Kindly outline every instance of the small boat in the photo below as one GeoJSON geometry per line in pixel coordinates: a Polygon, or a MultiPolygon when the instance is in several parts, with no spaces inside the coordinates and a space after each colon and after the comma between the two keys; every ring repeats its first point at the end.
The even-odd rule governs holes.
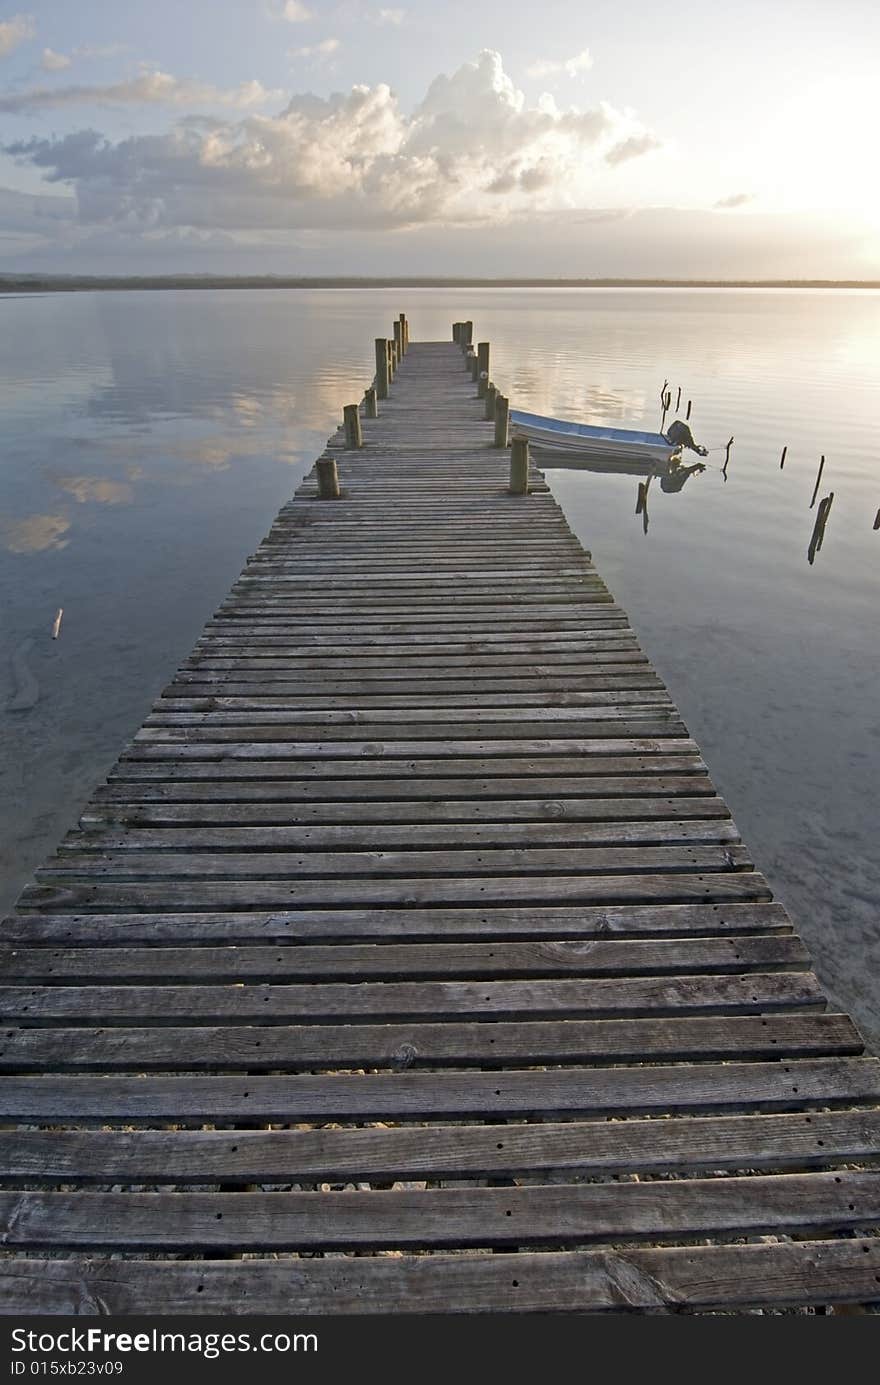
{"type": "Polygon", "coordinates": [[[582,424],[520,411],[510,411],[511,437],[526,438],[537,452],[598,454],[604,457],[618,457],[644,462],[668,463],[681,455],[681,444],[670,441],[664,434],[582,424]]]}

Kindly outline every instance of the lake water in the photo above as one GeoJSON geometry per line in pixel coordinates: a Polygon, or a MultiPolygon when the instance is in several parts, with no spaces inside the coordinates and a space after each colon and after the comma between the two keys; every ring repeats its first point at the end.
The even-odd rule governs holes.
{"type": "Polygon", "coordinates": [[[0,711],[0,905],[8,907],[36,864],[52,850],[135,729],[340,418],[342,405],[359,398],[373,371],[373,341],[405,309],[415,338],[449,338],[452,320],[474,319],[476,339],[492,341],[492,376],[519,407],[591,421],[657,428],[663,379],[692,403],[691,426],[711,451],[708,469],[674,495],[650,488],[648,532],[635,512],[635,478],[556,471],[547,478],[672,692],[757,862],[793,913],[832,999],[852,1012],[875,1047],[880,1046],[880,841],[877,794],[880,747],[877,650],[880,536],[872,527],[880,502],[876,417],[880,390],[880,294],[868,291],[724,290],[145,291],[0,298],[0,620],[0,709],[17,687],[11,658],[24,648],[40,694],[31,710],[0,711]],[[811,567],[806,554],[816,512],[809,507],[821,453],[827,459],[819,495],[835,492],[824,544],[811,567]],[[721,471],[728,436],[735,436],[726,481],[721,471]],[[50,638],[56,609],[64,608],[60,639],[50,638]]]}

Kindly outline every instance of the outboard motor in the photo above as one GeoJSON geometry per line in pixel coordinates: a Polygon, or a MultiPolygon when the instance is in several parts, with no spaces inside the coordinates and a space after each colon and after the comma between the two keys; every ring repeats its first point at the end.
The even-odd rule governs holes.
{"type": "Polygon", "coordinates": [[[668,442],[674,445],[687,448],[702,457],[708,455],[708,449],[697,444],[694,438],[689,424],[680,420],[674,420],[664,434],[668,442]]]}

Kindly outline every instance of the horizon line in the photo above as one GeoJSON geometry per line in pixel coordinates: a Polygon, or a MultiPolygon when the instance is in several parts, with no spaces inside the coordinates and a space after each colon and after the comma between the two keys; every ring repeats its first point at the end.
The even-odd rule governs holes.
{"type": "Polygon", "coordinates": [[[0,272],[0,293],[14,291],[71,291],[78,288],[105,289],[139,286],[156,289],[182,287],[217,288],[493,288],[667,287],[722,288],[845,288],[879,289],[880,280],[800,278],[794,279],[765,278],[747,279],[604,276],[600,277],[468,276],[315,275],[183,273],[99,275],[74,273],[0,272]]]}

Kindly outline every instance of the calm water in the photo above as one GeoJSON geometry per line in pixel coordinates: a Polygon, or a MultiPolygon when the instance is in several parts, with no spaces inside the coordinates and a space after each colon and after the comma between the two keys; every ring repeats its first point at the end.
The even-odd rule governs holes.
{"type": "Polygon", "coordinates": [[[372,372],[372,341],[406,308],[415,338],[448,338],[450,321],[470,317],[493,348],[493,377],[521,407],[594,421],[657,427],[663,378],[688,401],[696,437],[717,450],[678,495],[650,489],[648,533],[635,513],[636,479],[549,471],[553,489],[666,679],[761,868],[794,913],[832,997],[853,1012],[876,1047],[880,1042],[880,852],[876,788],[880,761],[877,642],[880,534],[871,530],[880,497],[876,417],[880,386],[880,294],[856,292],[664,290],[382,291],[118,293],[0,299],[0,590],[0,708],[14,690],[11,656],[24,645],[41,694],[32,710],[0,712],[0,902],[5,906],[75,818],[91,787],[108,769],[334,426],[344,403],[359,397],[372,372]],[[836,494],[823,547],[811,568],[805,559],[815,513],[808,510],[820,455],[827,456],[821,494],[836,494]],[[726,482],[720,470],[729,435],[736,436],[726,482]],[[60,639],[50,639],[58,607],[65,609],[60,639]]]}

